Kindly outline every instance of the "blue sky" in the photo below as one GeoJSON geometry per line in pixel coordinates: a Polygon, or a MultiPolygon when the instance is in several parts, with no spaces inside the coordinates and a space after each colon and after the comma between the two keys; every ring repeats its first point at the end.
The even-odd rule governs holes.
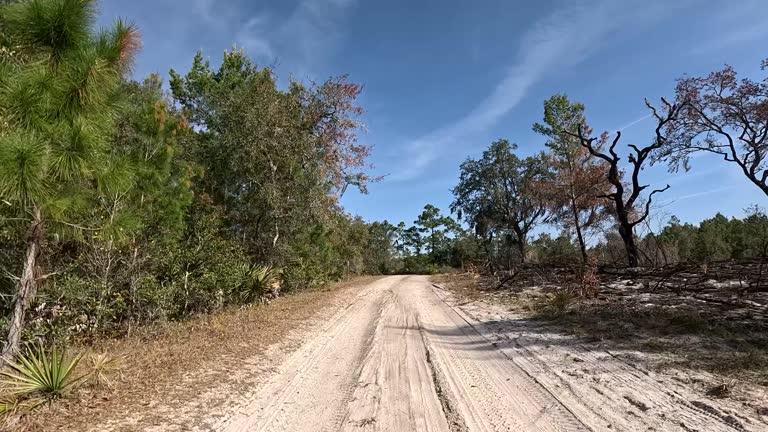
{"type": "MultiPolygon", "coordinates": [[[[427,0],[423,1],[309,0],[251,1],[239,0],[105,0],[101,5],[103,25],[120,16],[136,23],[143,34],[144,46],[134,71],[137,78],[157,71],[167,80],[169,67],[185,72],[198,48],[215,63],[233,43],[245,48],[257,64],[275,66],[279,77],[322,80],[332,75],[349,74],[351,80],[365,85],[362,101],[367,130],[360,138],[374,147],[375,172],[387,178],[371,186],[369,196],[349,190],[342,200],[347,210],[370,220],[413,221],[427,202],[447,212],[461,161],[479,155],[494,139],[505,138],[518,144],[522,156],[541,151],[544,139],[531,131],[531,124],[542,119],[544,99],[561,91],[586,105],[588,122],[598,131],[623,129],[626,142],[647,143],[654,129],[642,99],[671,96],[675,79],[685,74],[701,75],[730,63],[745,77],[761,78],[760,61],[768,55],[767,2],[763,0],[725,1],[543,0],[535,2],[427,0]]],[[[648,168],[643,179],[654,185],[671,184],[671,189],[659,197],[660,214],[672,214],[694,223],[717,212],[738,217],[749,204],[765,204],[765,196],[741,175],[736,167],[712,156],[697,157],[689,173],[670,174],[663,166],[648,168]]]]}

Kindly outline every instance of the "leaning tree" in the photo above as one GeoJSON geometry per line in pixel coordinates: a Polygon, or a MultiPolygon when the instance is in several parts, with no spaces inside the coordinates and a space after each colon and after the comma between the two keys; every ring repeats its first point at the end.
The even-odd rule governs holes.
{"type": "MultiPolygon", "coordinates": [[[[699,153],[708,153],[718,155],[726,161],[736,165],[745,176],[764,193],[768,196],[768,77],[759,83],[748,79],[739,80],[733,67],[727,66],[722,70],[713,72],[704,77],[685,77],[677,81],[675,103],[682,107],[675,121],[665,124],[666,143],[654,157],[654,161],[667,162],[672,172],[683,168],[688,171],[691,157],[699,153]]],[[[768,65],[768,59],[761,65],[764,71],[768,65]]]]}
{"type": "Polygon", "coordinates": [[[613,191],[602,196],[612,202],[612,210],[618,226],[618,231],[626,250],[629,267],[638,267],[640,258],[635,237],[635,227],[647,219],[649,214],[654,195],[666,191],[670,186],[652,190],[646,199],[644,205],[640,202],[641,195],[650,185],[640,183],[640,173],[653,154],[669,141],[664,132],[668,124],[676,120],[685,104],[671,103],[662,98],[663,108],[660,112],[646,100],[646,104],[657,122],[655,137],[651,143],[643,148],[630,143],[626,145],[632,150],[627,159],[629,163],[629,182],[624,181],[625,174],[620,165],[622,159],[617,152],[616,148],[622,136],[618,130],[611,142],[608,132],[604,132],[600,137],[590,137],[581,126],[575,132],[566,132],[571,136],[577,138],[582,146],[594,156],[606,162],[606,179],[612,186],[613,191]],[[610,141],[607,152],[601,149],[610,141]]]}
{"type": "Polygon", "coordinates": [[[112,29],[94,33],[96,2],[92,0],[29,0],[0,7],[0,19],[4,40],[13,42],[14,56],[0,56],[0,203],[5,206],[2,213],[4,223],[23,224],[25,252],[16,281],[15,299],[3,354],[6,358],[18,350],[26,311],[33,299],[40,280],[46,277],[40,270],[41,255],[44,251],[46,229],[57,228],[81,229],[73,215],[93,194],[108,188],[115,171],[105,171],[112,165],[109,160],[109,140],[119,108],[118,97],[122,77],[129,69],[134,54],[141,44],[135,27],[118,21],[112,29]]]}

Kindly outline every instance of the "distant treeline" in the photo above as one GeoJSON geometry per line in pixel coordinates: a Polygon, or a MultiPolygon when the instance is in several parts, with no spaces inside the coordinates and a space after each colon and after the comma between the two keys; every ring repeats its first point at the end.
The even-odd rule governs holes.
{"type": "Polygon", "coordinates": [[[682,224],[674,217],[658,232],[652,231],[650,220],[657,220],[653,202],[671,186],[648,184],[643,181],[643,169],[659,162],[667,165],[671,171],[689,170],[693,155],[710,154],[739,170],[750,184],[768,195],[768,80],[739,79],[731,66],[702,77],[686,77],[677,81],[675,96],[669,100],[662,97],[658,106],[645,102],[655,124],[645,145],[624,142],[620,132],[595,134],[585,119],[585,107],[560,93],[544,101],[543,121],[531,127],[545,139],[543,151],[521,159],[516,153],[518,147],[503,138],[492,143],[478,159],[467,159],[462,165],[450,210],[468,229],[429,204],[412,228],[385,222],[376,228],[386,232],[395,260],[382,267],[399,271],[435,271],[444,265],[463,266],[469,264],[492,271],[510,268],[522,262],[546,262],[640,266],[657,266],[676,263],[766,257],[768,241],[768,224],[765,213],[758,205],[747,209],[745,219],[727,219],[720,214],[697,225],[682,224]],[[560,234],[556,237],[546,233],[532,240],[532,233],[542,226],[560,234]]]}

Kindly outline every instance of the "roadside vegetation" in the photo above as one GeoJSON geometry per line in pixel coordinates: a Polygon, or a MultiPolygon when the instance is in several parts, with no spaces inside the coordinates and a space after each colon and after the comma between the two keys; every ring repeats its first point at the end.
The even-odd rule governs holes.
{"type": "Polygon", "coordinates": [[[106,337],[130,336],[153,324],[177,321],[234,307],[269,301],[282,293],[318,288],[334,281],[379,270],[368,258],[375,255],[369,224],[344,212],[337,201],[349,186],[365,191],[370,180],[369,147],[358,142],[361,86],[340,75],[321,83],[293,82],[281,89],[272,70],[252,64],[245,52],[233,48],[212,64],[206,58],[220,53],[196,53],[189,71],[173,71],[166,86],[156,74],[137,82],[130,79],[133,60],[142,45],[139,30],[127,21],[118,21],[111,28],[96,30],[97,1],[71,0],[4,1],[0,8],[0,307],[0,326],[7,337],[2,352],[12,373],[2,395],[6,411],[27,407],[40,396],[65,396],[68,389],[82,383],[80,374],[72,376],[73,366],[94,363],[96,381],[108,384],[114,363],[107,358],[83,359],[76,352],[63,356],[64,347],[88,345],[106,337]],[[26,391],[32,376],[56,378],[35,391],[26,391]]]}

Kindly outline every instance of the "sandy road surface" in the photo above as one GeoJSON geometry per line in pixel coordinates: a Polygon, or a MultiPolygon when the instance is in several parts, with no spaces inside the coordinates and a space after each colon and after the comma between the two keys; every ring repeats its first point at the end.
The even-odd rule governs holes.
{"type": "Polygon", "coordinates": [[[262,388],[251,402],[219,426],[225,431],[412,431],[571,431],[590,430],[552,394],[512,361],[436,294],[428,278],[419,276],[396,276],[382,279],[362,289],[353,303],[318,330],[317,335],[289,358],[278,373],[262,388]]]}

